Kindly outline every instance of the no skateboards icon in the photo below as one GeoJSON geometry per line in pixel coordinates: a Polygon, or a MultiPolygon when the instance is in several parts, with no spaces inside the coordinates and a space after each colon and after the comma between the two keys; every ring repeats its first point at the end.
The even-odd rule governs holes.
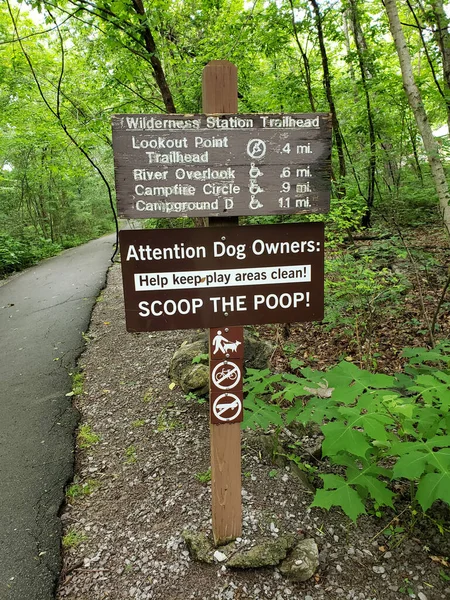
{"type": "Polygon", "coordinates": [[[237,395],[230,393],[223,393],[215,398],[212,407],[212,411],[215,418],[220,422],[230,422],[238,420],[242,413],[242,400],[237,395]]]}

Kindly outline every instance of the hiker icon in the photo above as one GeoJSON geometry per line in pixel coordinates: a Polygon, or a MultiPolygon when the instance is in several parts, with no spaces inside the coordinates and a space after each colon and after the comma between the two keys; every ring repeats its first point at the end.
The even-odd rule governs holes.
{"type": "Polygon", "coordinates": [[[238,346],[242,343],[237,340],[232,342],[222,335],[222,331],[218,330],[216,336],[212,339],[213,349],[213,354],[217,354],[219,352],[226,354],[230,352],[237,352],[238,346]]]}

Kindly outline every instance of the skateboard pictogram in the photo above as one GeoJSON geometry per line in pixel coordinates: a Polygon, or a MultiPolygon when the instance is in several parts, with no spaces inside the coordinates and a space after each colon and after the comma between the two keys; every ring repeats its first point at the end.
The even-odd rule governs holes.
{"type": "Polygon", "coordinates": [[[237,395],[230,393],[223,393],[214,400],[212,408],[213,415],[221,422],[231,422],[239,419],[242,412],[242,400],[237,395]]]}

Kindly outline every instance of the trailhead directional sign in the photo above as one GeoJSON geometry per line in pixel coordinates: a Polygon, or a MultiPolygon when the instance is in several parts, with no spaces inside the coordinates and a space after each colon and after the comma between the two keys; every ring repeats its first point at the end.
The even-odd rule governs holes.
{"type": "Polygon", "coordinates": [[[112,118],[116,189],[120,217],[139,218],[266,215],[308,213],[323,213],[329,211],[331,162],[331,118],[328,113],[309,114],[171,115],[116,115],[112,118]]]}

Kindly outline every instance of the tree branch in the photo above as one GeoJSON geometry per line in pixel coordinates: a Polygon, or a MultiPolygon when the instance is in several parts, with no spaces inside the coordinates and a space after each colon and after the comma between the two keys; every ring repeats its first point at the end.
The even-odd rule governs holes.
{"type": "MultiPolygon", "coordinates": [[[[48,101],[44,93],[31,60],[23,45],[23,41],[19,40],[19,44],[22,52],[27,62],[41,97],[48,109],[55,118],[66,135],[77,149],[81,152],[86,159],[97,172],[100,176],[106,187],[108,195],[110,206],[114,216],[117,238],[119,229],[118,222],[113,200],[111,188],[103,172],[83,147],[82,147],[68,130],[66,125],[63,121],[60,114],[60,98],[57,99],[57,111],[52,107],[48,101]]],[[[8,9],[12,22],[14,30],[18,38],[20,38],[16,20],[11,9],[10,0],[6,0],[8,9]]],[[[113,261],[114,257],[118,250],[118,244],[110,260],[113,261]]],[[[60,90],[60,82],[57,89],[60,90]]],[[[62,81],[62,74],[59,79],[62,81]]],[[[62,37],[60,37],[61,42],[62,44],[62,37]]],[[[58,28],[59,35],[60,33],[58,28]]]]}

